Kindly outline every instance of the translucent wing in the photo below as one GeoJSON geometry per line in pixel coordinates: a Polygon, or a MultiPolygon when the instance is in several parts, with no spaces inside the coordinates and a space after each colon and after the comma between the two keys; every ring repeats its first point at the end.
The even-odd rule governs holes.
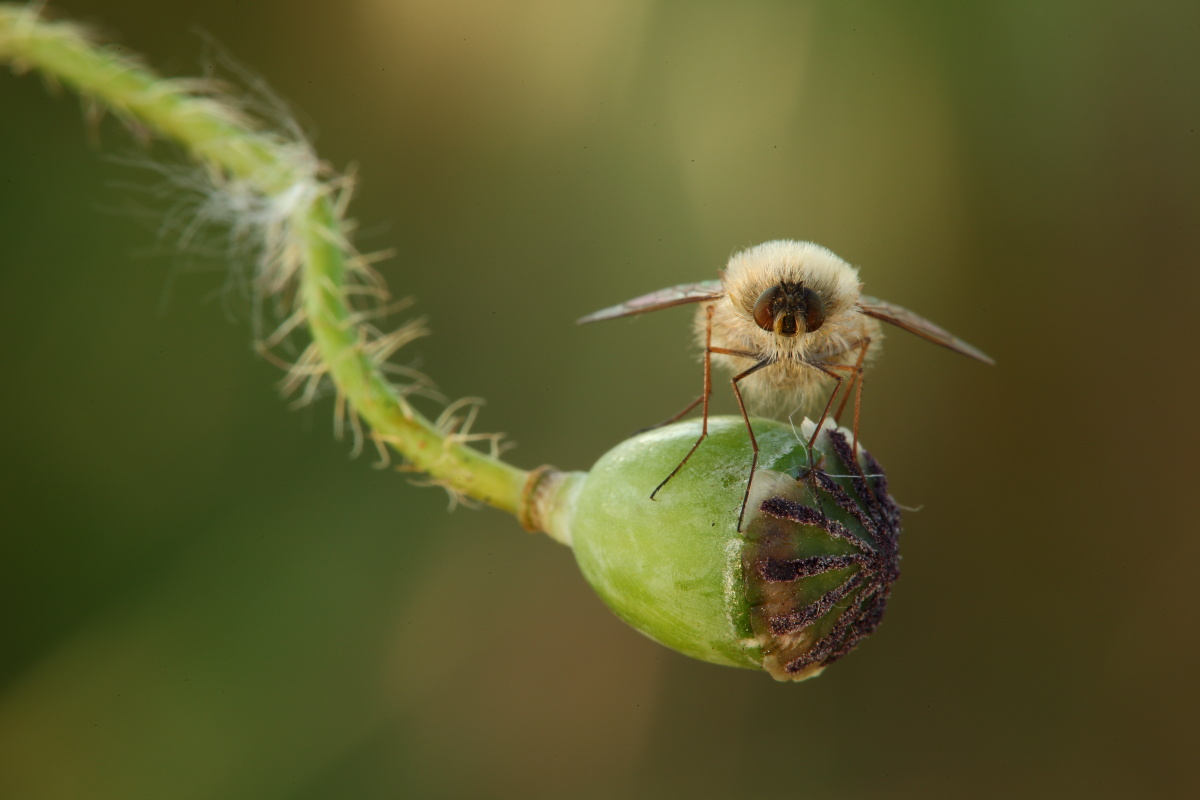
{"type": "Polygon", "coordinates": [[[684,284],[660,290],[590,314],[577,320],[577,325],[638,314],[674,306],[718,299],[725,294],[720,280],[710,280],[696,283],[684,284]]]}
{"type": "Polygon", "coordinates": [[[858,303],[863,313],[892,324],[934,343],[987,364],[994,365],[995,361],[981,351],[920,316],[900,306],[875,298],[862,295],[858,303]]]}

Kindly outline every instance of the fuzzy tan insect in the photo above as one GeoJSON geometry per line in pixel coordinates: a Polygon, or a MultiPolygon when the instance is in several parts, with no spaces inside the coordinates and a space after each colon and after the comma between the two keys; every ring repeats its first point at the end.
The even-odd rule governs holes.
{"type": "Polygon", "coordinates": [[[702,434],[682,461],[651,493],[652,499],[686,463],[706,437],[712,361],[733,373],[731,384],[751,439],[753,458],[738,524],[740,531],[759,449],[747,414],[747,403],[764,414],[789,409],[815,409],[822,398],[826,400],[815,430],[819,431],[847,377],[851,378],[834,418],[839,418],[850,395],[850,387],[855,387],[854,446],[856,450],[863,368],[878,351],[882,320],[961,354],[991,365],[995,362],[984,353],[909,310],[862,294],[857,269],[827,249],[810,242],[779,240],[757,245],[733,255],[719,280],[680,285],[645,295],[578,319],[580,324],[628,316],[683,304],[700,303],[694,325],[704,352],[704,393],[666,423],[678,420],[703,403],[702,434]]]}

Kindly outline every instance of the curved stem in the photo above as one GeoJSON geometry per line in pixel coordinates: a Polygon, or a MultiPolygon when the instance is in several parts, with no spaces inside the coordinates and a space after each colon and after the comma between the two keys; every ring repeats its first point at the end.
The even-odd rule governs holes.
{"type": "Polygon", "coordinates": [[[126,122],[175,142],[204,167],[216,187],[237,183],[239,191],[255,193],[270,213],[258,224],[268,254],[262,259],[268,291],[279,293],[295,287],[297,313],[302,314],[314,341],[313,363],[304,364],[308,375],[328,375],[351,414],[359,415],[371,428],[373,437],[398,451],[410,464],[450,490],[521,516],[530,473],[468,446],[462,437],[448,436],[412,408],[384,375],[381,358],[369,345],[380,340],[352,305],[349,290],[351,273],[363,266],[344,236],[336,177],[330,178],[306,142],[263,130],[233,105],[199,89],[200,84],[164,79],[112,50],[93,42],[78,26],[41,20],[36,7],[0,5],[0,57],[19,70],[33,69],[69,87],[126,122]]]}
{"type": "Polygon", "coordinates": [[[301,287],[309,328],[335,385],[380,438],[406,457],[417,469],[446,484],[450,489],[514,514],[519,514],[529,473],[443,435],[399,397],[361,345],[366,336],[354,322],[344,294],[344,252],[328,234],[336,229],[337,220],[329,197],[322,197],[305,211],[310,216],[308,250],[301,287]]]}

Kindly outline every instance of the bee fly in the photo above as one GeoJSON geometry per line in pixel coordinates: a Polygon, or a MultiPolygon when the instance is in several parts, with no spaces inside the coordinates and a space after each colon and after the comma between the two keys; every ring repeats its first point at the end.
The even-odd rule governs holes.
{"type": "Polygon", "coordinates": [[[755,409],[814,408],[832,384],[808,447],[812,446],[847,376],[849,380],[834,418],[839,419],[853,388],[855,398],[852,452],[856,452],[864,367],[879,349],[870,347],[881,339],[882,320],[956,352],[990,365],[995,362],[986,354],[905,308],[862,294],[856,269],[826,248],[807,242],[782,240],[763,243],[733,255],[720,279],[670,287],[579,318],[580,324],[639,314],[683,304],[700,303],[694,326],[704,350],[704,383],[702,395],[662,425],[676,421],[703,403],[702,433],[682,461],[651,493],[651,500],[679,472],[706,437],[712,362],[733,373],[732,388],[749,433],[753,457],[738,523],[740,531],[760,450],[750,423],[743,391],[755,409]]]}

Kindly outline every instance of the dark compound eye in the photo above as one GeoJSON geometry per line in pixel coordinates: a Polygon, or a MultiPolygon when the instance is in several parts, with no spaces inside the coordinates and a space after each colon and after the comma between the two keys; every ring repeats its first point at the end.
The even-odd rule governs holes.
{"type": "Polygon", "coordinates": [[[802,295],[805,306],[805,324],[806,332],[812,332],[820,328],[825,320],[825,311],[823,303],[819,295],[810,288],[806,287],[802,290],[802,295]]]}
{"type": "Polygon", "coordinates": [[[753,316],[756,323],[764,330],[769,332],[773,331],[774,326],[775,308],[781,293],[781,288],[777,285],[769,288],[761,294],[754,305],[753,316]]]}

